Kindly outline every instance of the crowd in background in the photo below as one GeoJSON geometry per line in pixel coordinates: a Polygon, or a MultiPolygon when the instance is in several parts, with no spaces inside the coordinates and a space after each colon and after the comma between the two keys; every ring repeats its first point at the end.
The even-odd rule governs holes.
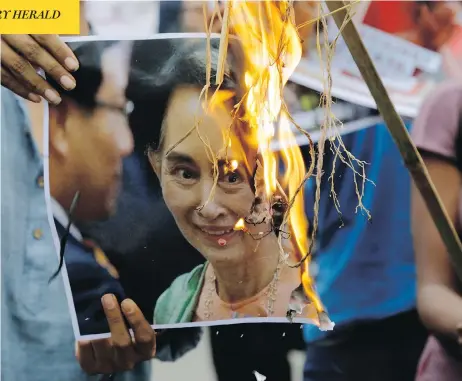
{"type": "MultiPolygon", "coordinates": [[[[304,381],[370,381],[454,381],[462,378],[462,311],[461,286],[436,227],[411,179],[385,124],[381,122],[366,129],[345,135],[343,141],[347,150],[367,165],[362,203],[372,218],[357,209],[358,199],[354,176],[361,172],[361,163],[353,162],[355,172],[340,160],[332,160],[336,142],[327,142],[324,159],[326,173],[321,184],[318,237],[312,268],[318,292],[336,326],[333,331],[322,332],[313,326],[266,324],[234,325],[210,328],[213,358],[218,381],[255,380],[254,369],[266,376],[268,381],[291,380],[287,354],[290,349],[306,349],[304,381]],[[328,175],[335,170],[335,187],[341,207],[341,216],[333,203],[328,175]]],[[[25,131],[39,119],[23,100],[14,102],[6,89],[2,88],[2,371],[6,380],[73,380],[96,379],[81,372],[74,357],[73,333],[61,282],[47,282],[57,263],[46,214],[40,146],[31,138],[26,139],[15,130],[25,131]]],[[[124,173],[117,214],[104,223],[84,223],[78,226],[84,235],[98,243],[116,270],[127,295],[137,298],[139,307],[145,316],[153,316],[152,309],[161,292],[168,287],[177,274],[188,271],[202,260],[179,232],[162,199],[156,179],[144,176],[145,150],[135,140],[133,151],[124,158],[124,173]],[[143,224],[145,229],[127,231],[127,215],[133,224],[143,224]],[[145,284],[154,284],[147,293],[145,284]]],[[[462,148],[462,82],[442,83],[423,104],[417,118],[405,122],[452,221],[460,232],[462,148]]],[[[142,36],[154,33],[203,31],[203,15],[201,2],[166,1],[162,2],[88,2],[83,13],[89,34],[142,36]]],[[[298,25],[312,18],[315,13],[312,2],[295,2],[298,25]]],[[[149,362],[144,362],[122,376],[127,380],[150,380],[149,362]]],[[[312,219],[315,182],[310,180],[306,185],[306,212],[312,219]]],[[[196,345],[198,330],[187,328],[176,332],[191,342],[181,353],[196,345]]],[[[304,41],[309,42],[314,27],[300,29],[304,41]]],[[[176,340],[159,334],[157,347],[172,351],[161,340],[176,340]]],[[[295,102],[303,103],[299,88],[295,93],[295,102]]]]}

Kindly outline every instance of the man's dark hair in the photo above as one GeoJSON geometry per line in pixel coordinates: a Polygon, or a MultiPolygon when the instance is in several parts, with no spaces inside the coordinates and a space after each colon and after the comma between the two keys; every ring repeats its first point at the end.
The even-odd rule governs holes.
{"type": "Polygon", "coordinates": [[[71,99],[80,105],[91,109],[96,106],[95,97],[101,85],[103,77],[102,70],[102,55],[107,48],[113,45],[117,41],[85,41],[83,42],[71,42],[67,43],[74,53],[80,64],[79,68],[76,72],[72,73],[76,81],[76,86],[72,91],[63,90],[61,86],[51,78],[47,78],[48,82],[59,92],[62,97],[66,97],[71,99]]]}

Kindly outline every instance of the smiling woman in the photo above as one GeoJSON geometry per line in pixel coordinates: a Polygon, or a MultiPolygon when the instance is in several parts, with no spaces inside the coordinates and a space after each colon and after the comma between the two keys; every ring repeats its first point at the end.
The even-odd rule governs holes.
{"type": "MultiPolygon", "coordinates": [[[[238,101],[238,79],[234,71],[228,70],[221,88],[209,88],[207,100],[201,91],[207,82],[206,67],[206,42],[189,43],[175,53],[156,77],[156,91],[145,97],[142,105],[138,104],[131,121],[135,134],[135,140],[143,140],[148,147],[148,156],[153,169],[160,181],[164,199],[182,234],[207,260],[189,273],[179,276],[157,301],[154,316],[154,324],[168,324],[250,317],[286,317],[292,293],[300,284],[299,271],[284,265],[277,240],[278,228],[275,228],[271,217],[241,229],[235,228],[237,221],[241,222],[251,215],[256,203],[254,175],[257,171],[257,153],[244,139],[248,125],[233,117],[233,110],[238,101]]],[[[219,48],[211,44],[211,83],[215,83],[219,48]]]]}

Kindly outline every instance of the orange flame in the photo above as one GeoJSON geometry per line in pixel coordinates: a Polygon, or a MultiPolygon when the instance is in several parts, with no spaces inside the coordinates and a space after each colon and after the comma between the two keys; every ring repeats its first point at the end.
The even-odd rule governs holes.
{"type": "Polygon", "coordinates": [[[233,171],[237,169],[238,165],[238,164],[237,160],[232,160],[230,164],[230,168],[232,172],[233,171]]]}
{"type": "MultiPolygon", "coordinates": [[[[282,103],[282,96],[284,87],[300,61],[302,54],[302,45],[295,26],[288,1],[254,1],[232,0],[229,22],[233,33],[240,40],[245,60],[245,69],[244,82],[247,92],[245,99],[245,112],[244,119],[250,126],[252,143],[258,146],[263,163],[265,191],[267,198],[271,199],[278,189],[278,182],[290,201],[297,194],[289,214],[289,227],[298,260],[309,251],[308,223],[304,210],[304,191],[297,192],[306,172],[302,155],[292,131],[290,119],[282,103]],[[276,135],[283,147],[277,154],[270,149],[270,144],[276,135]],[[280,177],[278,167],[281,161],[284,165],[285,175],[280,177]]],[[[318,311],[324,310],[316,294],[308,269],[309,264],[306,260],[301,269],[301,280],[306,294],[315,305],[318,311]]],[[[235,230],[240,229],[244,222],[243,218],[235,225],[235,230]]]]}
{"type": "Polygon", "coordinates": [[[243,218],[240,218],[236,223],[233,229],[236,231],[243,230],[241,231],[245,231],[246,230],[245,223],[243,218]]]}

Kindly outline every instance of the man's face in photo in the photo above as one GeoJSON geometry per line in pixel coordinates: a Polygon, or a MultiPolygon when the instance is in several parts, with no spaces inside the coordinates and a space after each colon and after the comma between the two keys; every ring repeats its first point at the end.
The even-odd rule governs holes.
{"type": "Polygon", "coordinates": [[[122,160],[133,151],[133,138],[128,122],[127,111],[128,103],[125,94],[129,76],[130,48],[127,42],[119,42],[107,48],[102,54],[102,81],[95,96],[96,104],[94,108],[88,108],[77,103],[68,97],[64,97],[62,105],[58,106],[61,110],[55,113],[62,116],[55,119],[57,127],[53,127],[50,119],[50,144],[59,154],[59,160],[64,163],[60,175],[60,182],[68,183],[74,191],[81,191],[76,215],[76,219],[87,220],[100,220],[108,218],[115,210],[122,174],[122,160]]]}

